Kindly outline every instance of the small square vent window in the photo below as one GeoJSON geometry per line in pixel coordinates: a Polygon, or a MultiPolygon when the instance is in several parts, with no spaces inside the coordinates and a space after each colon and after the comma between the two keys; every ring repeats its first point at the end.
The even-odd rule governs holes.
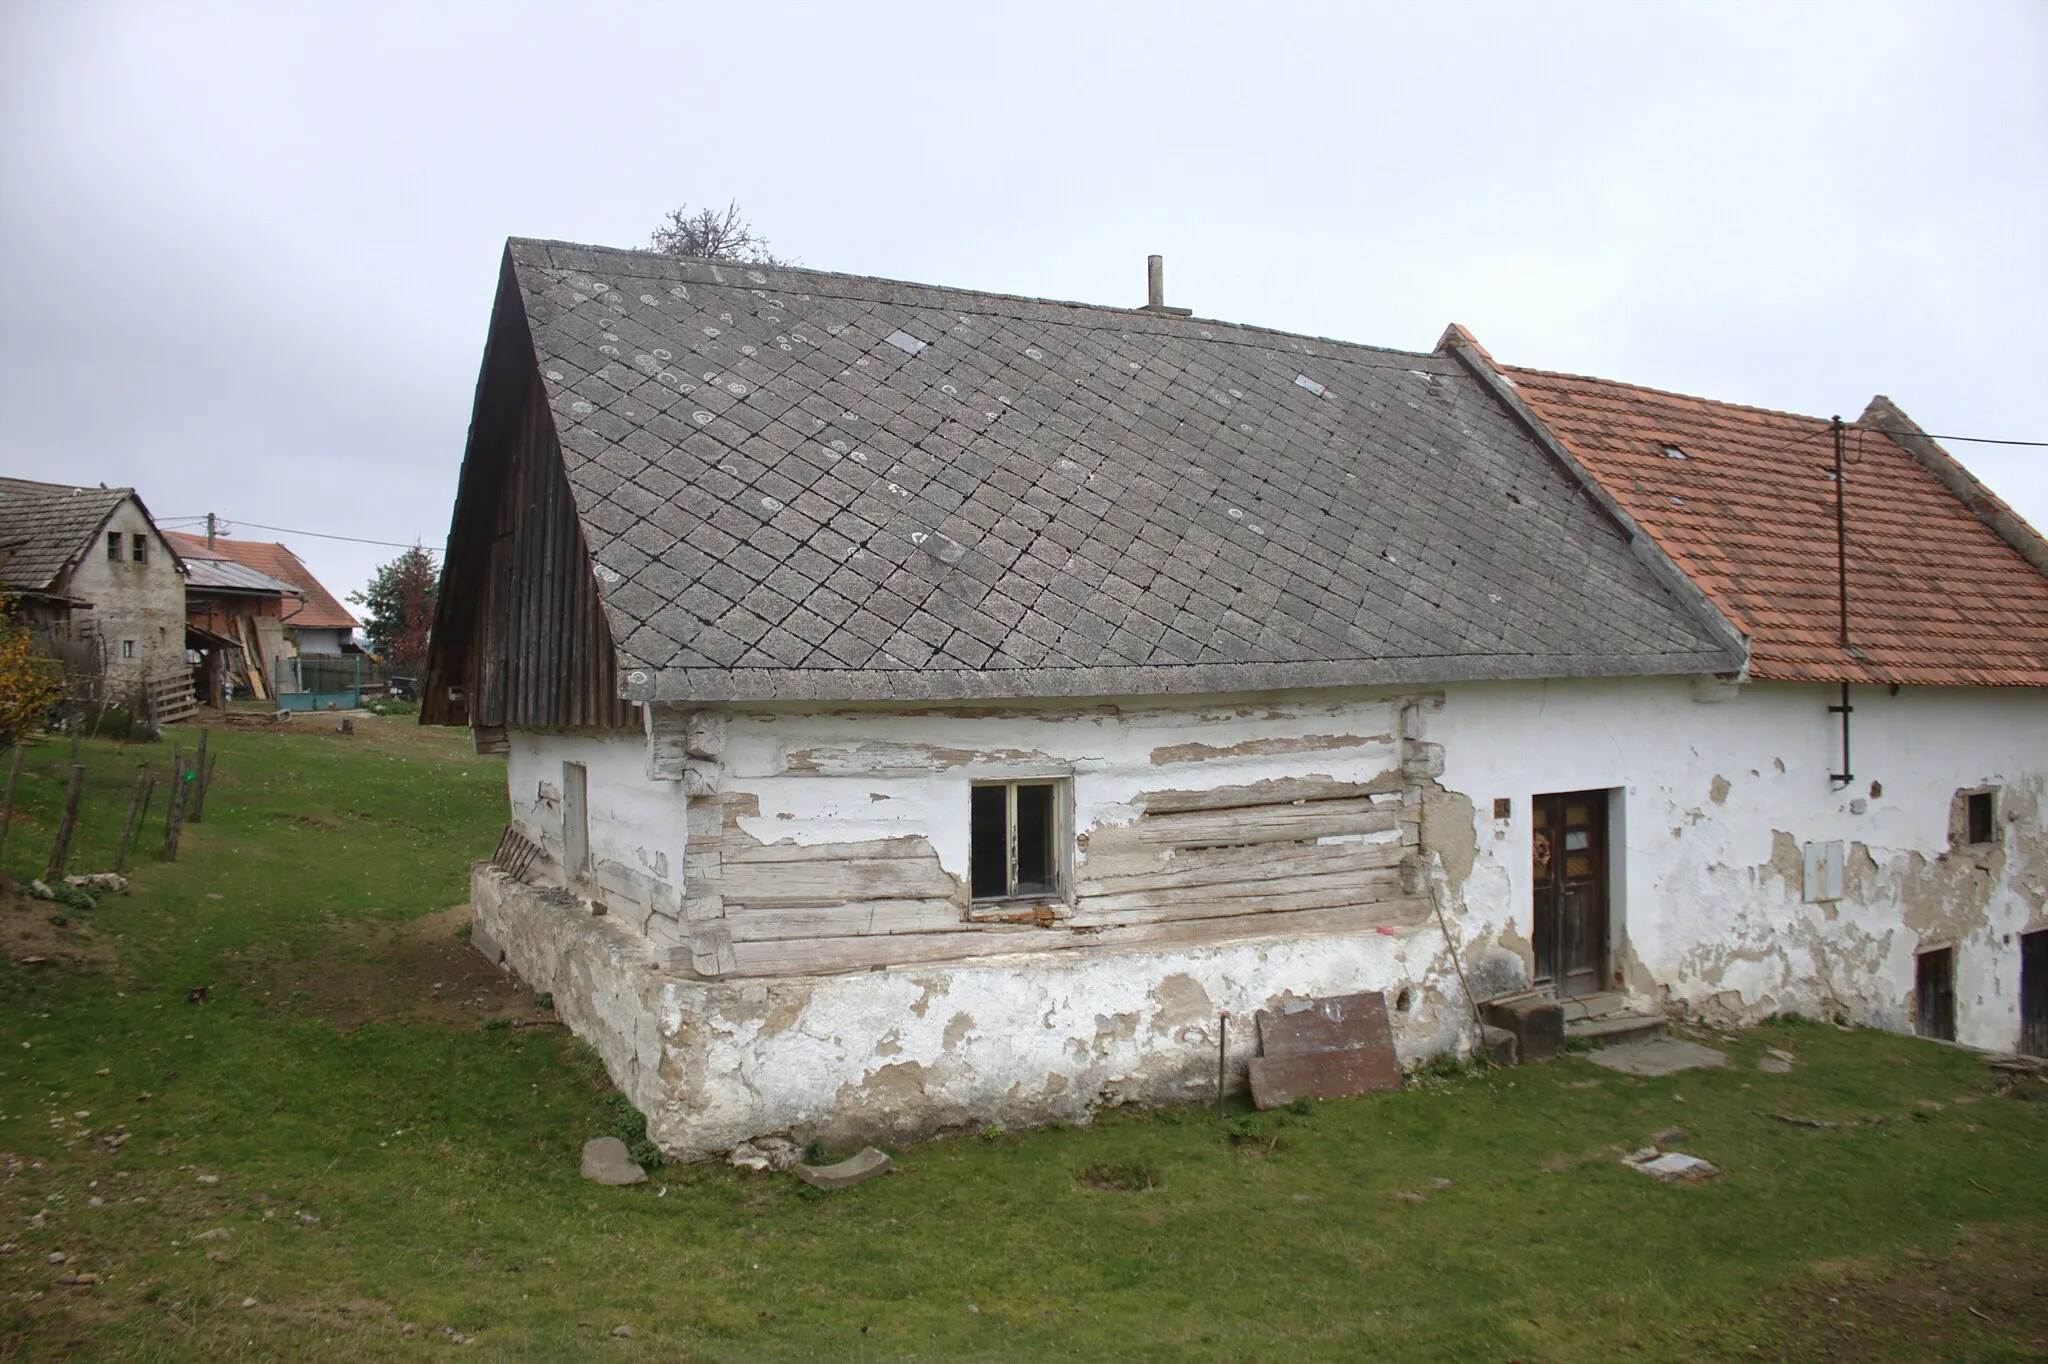
{"type": "Polygon", "coordinates": [[[1323,385],[1303,374],[1298,374],[1293,381],[1296,385],[1319,397],[1323,395],[1326,391],[1323,385]]]}
{"type": "Polygon", "coordinates": [[[1663,444],[1660,452],[1667,457],[1676,460],[1687,460],[1691,457],[1678,446],[1671,444],[1663,444]]]}
{"type": "Polygon", "coordinates": [[[910,355],[915,355],[925,349],[927,343],[901,329],[894,331],[885,338],[886,342],[910,355]]]}

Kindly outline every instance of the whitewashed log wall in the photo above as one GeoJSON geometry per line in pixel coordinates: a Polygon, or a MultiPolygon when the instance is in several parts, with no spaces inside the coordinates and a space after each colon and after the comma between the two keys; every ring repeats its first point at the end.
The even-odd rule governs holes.
{"type": "Polygon", "coordinates": [[[692,713],[653,708],[648,777],[688,789],[683,939],[670,964],[710,977],[812,974],[1088,946],[1180,945],[1265,934],[1322,934],[1418,923],[1429,912],[1420,860],[1421,797],[1441,769],[1441,754],[1418,738],[1418,716],[1441,698],[1409,694],[1284,702],[1255,701],[978,712],[692,713]],[[1071,783],[1070,893],[1052,904],[996,909],[968,901],[969,786],[972,781],[1056,779],[1071,783]]]}

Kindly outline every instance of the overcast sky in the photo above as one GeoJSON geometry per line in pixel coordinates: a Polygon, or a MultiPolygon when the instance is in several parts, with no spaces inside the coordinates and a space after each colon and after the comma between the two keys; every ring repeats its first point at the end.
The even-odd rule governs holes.
{"type": "MultiPolygon", "coordinates": [[[[407,4],[0,3],[0,473],[60,481],[135,485],[162,521],[217,511],[247,535],[291,543],[338,593],[358,587],[391,550],[257,529],[258,524],[438,547],[445,535],[502,243],[509,234],[637,246],[668,207],[737,199],[778,251],[820,268],[1123,306],[1143,302],[1145,254],[1165,254],[1169,300],[1206,316],[1423,351],[1458,320],[1504,362],[1586,373],[1798,412],[1854,416],[1881,391],[1935,433],[2048,439],[2048,4],[1170,4],[407,4]]],[[[2033,521],[2048,527],[2048,453],[1955,443],[1950,449],[2033,521]]]]}

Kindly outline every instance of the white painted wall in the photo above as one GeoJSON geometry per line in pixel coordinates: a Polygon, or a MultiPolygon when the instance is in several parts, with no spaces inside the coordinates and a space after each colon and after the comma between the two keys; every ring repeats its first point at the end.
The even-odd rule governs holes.
{"type": "Polygon", "coordinates": [[[558,871],[563,859],[563,766],[576,761],[586,766],[592,881],[584,888],[652,940],[651,952],[678,941],[687,804],[679,784],[647,779],[645,742],[638,735],[519,730],[508,735],[507,767],[511,822],[542,847],[558,871]]]}
{"type": "MultiPolygon", "coordinates": [[[[1855,689],[1853,786],[1832,790],[1841,739],[1830,687],[1662,679],[1447,686],[1440,708],[1409,709],[1410,736],[1442,746],[1445,770],[1424,831],[1466,960],[1494,984],[1524,968],[1531,929],[1529,797],[1544,792],[1612,788],[1617,956],[1636,995],[1734,1020],[1790,1009],[1901,1029],[1911,1027],[1914,952],[1931,944],[1956,947],[1959,1040],[2007,1048],[2017,1039],[2018,933],[2048,925],[2048,692],[2015,690],[1855,689]],[[2000,786],[2001,847],[1952,850],[1949,819],[1957,790],[2000,786]],[[1804,901],[1798,845],[1833,838],[1849,844],[1843,899],[1823,905],[1804,901]],[[1508,820],[1490,817],[1500,796],[1513,804],[1508,820]]],[[[1194,1093],[1193,1032],[1145,1062],[1159,984],[1175,974],[1196,983],[1205,1003],[1162,1013],[1178,1031],[1217,1006],[1245,1012],[1297,993],[1416,987],[1414,1013],[1395,1020],[1404,1055],[1455,1045],[1470,1035],[1439,929],[1431,922],[1388,935],[1179,948],[1155,954],[1090,950],[911,967],[810,981],[674,984],[658,1027],[666,1060],[634,1081],[684,1148],[909,1102],[958,1120],[1064,1112],[1100,1092],[1194,1093]],[[909,1008],[911,996],[936,989],[953,999],[943,1024],[909,1008]]],[[[719,783],[759,802],[743,826],[762,842],[842,843],[910,835],[928,839],[948,872],[966,875],[970,779],[1070,776],[1079,832],[1131,821],[1139,792],[1310,774],[1365,781],[1395,761],[1399,694],[1324,694],[926,715],[856,708],[829,713],[761,709],[730,716],[719,783]]],[[[561,763],[588,764],[592,856],[617,884],[643,887],[641,936],[671,934],[689,815],[679,783],[648,781],[641,737],[514,732],[508,766],[514,819],[559,858],[561,763]]],[[[493,934],[514,945],[551,934],[510,900],[494,911],[493,934]]],[[[646,1019],[602,1019],[630,990],[590,1007],[593,1027],[646,1037],[646,1019]]]]}
{"type": "Polygon", "coordinates": [[[2041,798],[2048,773],[2048,694],[2036,689],[1852,688],[1852,785],[1837,791],[1828,780],[1841,761],[1837,686],[1755,683],[1732,689],[1675,679],[1450,685],[1443,710],[1425,715],[1425,736],[1445,748],[1444,786],[1471,797],[1479,856],[1463,886],[1467,933],[1531,932],[1530,795],[1543,792],[1618,787],[1626,943],[1655,984],[1675,999],[1750,1016],[1786,1009],[1830,1013],[1838,1006],[1865,1023],[1910,1029],[1915,950],[1927,945],[1956,945],[1958,1038],[1976,1045],[2011,1048],[2017,1039],[2018,933],[2048,925],[2048,835],[2041,798]],[[1950,853],[1950,810],[1958,788],[2001,785],[2002,856],[1950,853]],[[1847,896],[1835,905],[1805,903],[1797,854],[1784,866],[1783,842],[1840,840],[1850,844],[1847,896]],[[1509,821],[1490,818],[1497,796],[1513,799],[1509,821]],[[1728,782],[1724,800],[1714,800],[1716,776],[1728,782]]]}

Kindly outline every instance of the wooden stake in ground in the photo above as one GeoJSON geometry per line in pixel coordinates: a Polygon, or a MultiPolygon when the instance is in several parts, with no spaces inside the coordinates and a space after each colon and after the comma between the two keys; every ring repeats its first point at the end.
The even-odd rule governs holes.
{"type": "Polygon", "coordinates": [[[84,783],[85,767],[75,762],[71,767],[65,803],[56,832],[56,836],[48,865],[43,879],[53,885],[61,880],[77,818],[84,783]]]}
{"type": "Polygon", "coordinates": [[[0,795],[0,851],[4,851],[4,847],[11,821],[16,784],[23,758],[24,746],[18,743],[13,748],[13,753],[5,786],[4,795],[0,795]]]}
{"type": "Polygon", "coordinates": [[[113,867],[114,872],[120,873],[131,848],[134,835],[145,808],[145,794],[154,787],[149,775],[147,763],[139,763],[134,789],[113,867]]]}
{"type": "Polygon", "coordinates": [[[203,809],[210,777],[210,772],[207,751],[208,731],[202,728],[199,735],[195,763],[195,787],[192,796],[189,818],[192,823],[203,822],[203,809]]]}
{"type": "Polygon", "coordinates": [[[182,766],[182,762],[174,774],[163,854],[163,860],[176,861],[188,803],[194,782],[193,774],[182,766]]]}

